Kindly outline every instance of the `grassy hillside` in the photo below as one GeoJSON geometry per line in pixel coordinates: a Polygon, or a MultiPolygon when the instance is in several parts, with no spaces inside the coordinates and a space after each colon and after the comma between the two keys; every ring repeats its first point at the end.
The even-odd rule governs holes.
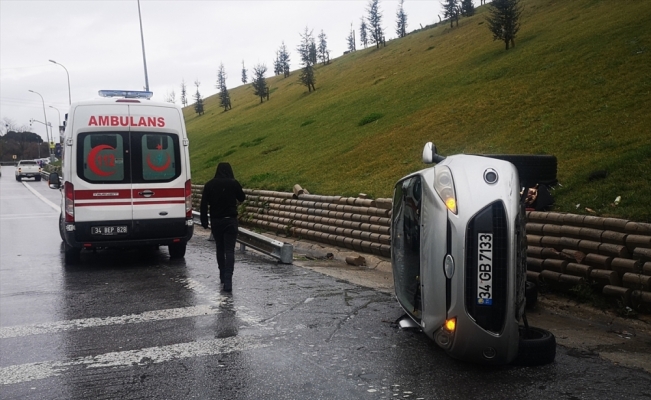
{"type": "MultiPolygon", "coordinates": [[[[424,167],[420,160],[423,143],[433,140],[442,154],[470,153],[556,154],[560,185],[554,190],[557,210],[584,214],[586,206],[600,214],[651,222],[651,7],[647,1],[579,0],[575,1],[525,0],[522,26],[514,49],[505,52],[503,42],[494,42],[486,24],[487,7],[478,8],[476,16],[461,19],[458,28],[443,23],[387,43],[387,47],[366,49],[340,57],[316,69],[317,91],[310,93],[298,83],[297,70],[288,78],[270,77],[271,99],[261,104],[249,84],[230,89],[233,109],[226,112],[219,108],[217,95],[205,100],[206,114],[197,116],[191,106],[184,110],[190,138],[193,182],[203,183],[212,177],[218,161],[229,161],[245,187],[290,191],[295,183],[316,194],[353,195],[363,192],[375,197],[391,197],[394,182],[404,175],[424,167]],[[589,181],[591,172],[606,169],[606,178],[589,181]],[[623,199],[617,207],[610,205],[618,195],[623,199]],[[372,123],[360,124],[367,117],[378,118],[372,123]]],[[[385,9],[385,25],[393,26],[392,14],[385,9]]]]}

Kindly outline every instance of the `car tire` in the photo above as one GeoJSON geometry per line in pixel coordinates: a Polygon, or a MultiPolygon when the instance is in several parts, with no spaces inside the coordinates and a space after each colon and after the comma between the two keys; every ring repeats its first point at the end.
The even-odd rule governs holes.
{"type": "Polygon", "coordinates": [[[170,256],[170,258],[174,259],[183,258],[185,254],[186,251],[187,243],[183,242],[185,243],[177,243],[168,245],[168,249],[170,256]]]}
{"type": "Polygon", "coordinates": [[[16,181],[21,182],[21,176],[16,176],[16,181]]]}
{"type": "Polygon", "coordinates": [[[545,365],[553,362],[556,354],[556,343],[554,335],[551,332],[541,328],[532,327],[526,328],[521,325],[520,332],[518,354],[516,358],[513,362],[514,365],[525,366],[536,366],[545,365]]]}
{"type": "Polygon", "coordinates": [[[75,264],[79,262],[80,258],[80,256],[81,248],[77,248],[70,246],[66,243],[64,241],[64,255],[65,263],[68,264],[75,264]]]}
{"type": "Polygon", "coordinates": [[[497,155],[483,155],[485,156],[510,162],[516,166],[519,175],[520,185],[527,188],[533,187],[537,184],[544,184],[549,186],[553,186],[557,184],[557,158],[552,155],[509,155],[499,154],[497,155]]]}
{"type": "Polygon", "coordinates": [[[526,281],[525,291],[526,307],[528,309],[534,308],[537,302],[538,296],[538,291],[537,286],[534,282],[526,281]]]}
{"type": "Polygon", "coordinates": [[[40,176],[36,176],[35,179],[37,181],[41,181],[41,176],[39,175],[40,176]]]}

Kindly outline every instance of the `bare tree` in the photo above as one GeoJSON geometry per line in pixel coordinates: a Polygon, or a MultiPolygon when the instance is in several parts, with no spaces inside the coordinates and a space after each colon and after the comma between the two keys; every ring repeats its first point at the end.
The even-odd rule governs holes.
{"type": "Polygon", "coordinates": [[[524,8],[520,4],[520,0],[494,0],[489,6],[489,15],[487,19],[490,31],[493,33],[493,39],[504,41],[507,51],[510,47],[515,47],[515,38],[520,28],[519,20],[524,8]]]}
{"type": "Polygon", "coordinates": [[[265,75],[267,68],[264,64],[257,64],[253,69],[253,77],[252,86],[254,90],[254,95],[259,96],[260,99],[261,104],[266,96],[269,101],[269,89],[266,82],[265,75]]]}
{"type": "Polygon", "coordinates": [[[396,31],[397,35],[401,38],[407,35],[406,31],[407,23],[407,16],[404,10],[404,0],[401,0],[399,6],[396,16],[397,17],[396,24],[396,31]]]}
{"type": "Polygon", "coordinates": [[[172,90],[171,92],[167,92],[167,94],[165,100],[167,102],[174,104],[175,102],[175,92],[172,90]]]}

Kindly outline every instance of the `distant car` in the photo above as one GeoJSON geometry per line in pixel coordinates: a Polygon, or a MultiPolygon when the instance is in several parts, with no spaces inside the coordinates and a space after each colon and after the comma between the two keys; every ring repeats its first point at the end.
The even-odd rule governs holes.
{"type": "Polygon", "coordinates": [[[21,181],[24,178],[33,178],[37,181],[41,181],[41,168],[36,160],[20,160],[17,165],[15,171],[15,177],[17,181],[21,181]]]}
{"type": "Polygon", "coordinates": [[[520,194],[518,171],[510,162],[482,156],[460,155],[445,157],[438,154],[430,141],[423,150],[423,162],[437,165],[408,175],[397,182],[394,191],[391,234],[391,257],[396,297],[409,318],[403,318],[400,326],[415,326],[431,338],[451,356],[463,360],[488,364],[506,364],[514,362],[524,365],[534,365],[552,362],[555,357],[556,345],[554,336],[546,330],[527,326],[525,317],[526,259],[525,213],[520,194]]]}

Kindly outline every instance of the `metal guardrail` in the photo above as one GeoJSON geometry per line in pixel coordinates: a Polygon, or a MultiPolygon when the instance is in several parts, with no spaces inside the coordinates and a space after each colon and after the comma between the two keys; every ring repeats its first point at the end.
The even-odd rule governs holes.
{"type": "MultiPolygon", "coordinates": [[[[240,251],[245,251],[247,246],[264,253],[279,260],[282,264],[292,264],[293,258],[293,245],[272,239],[265,236],[240,227],[238,230],[237,242],[240,243],[240,251]]],[[[193,211],[193,215],[197,220],[200,216],[200,212],[193,211]]],[[[209,240],[214,240],[211,233],[209,240]]]]}

